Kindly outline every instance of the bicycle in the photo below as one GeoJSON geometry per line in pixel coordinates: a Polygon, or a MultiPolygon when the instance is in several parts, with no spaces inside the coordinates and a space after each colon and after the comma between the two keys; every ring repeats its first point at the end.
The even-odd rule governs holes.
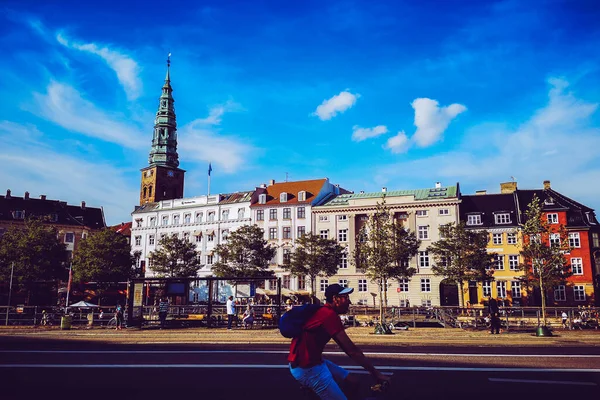
{"type": "MultiPolygon", "coordinates": [[[[390,383],[387,381],[382,382],[374,384],[369,387],[369,393],[367,394],[363,393],[363,390],[360,390],[359,393],[354,393],[353,399],[374,400],[383,396],[387,393],[390,387],[390,383]]],[[[309,387],[305,386],[301,384],[299,389],[303,392],[303,397],[307,399],[319,399],[318,395],[309,387]]],[[[362,383],[359,387],[363,387],[362,383]]]]}

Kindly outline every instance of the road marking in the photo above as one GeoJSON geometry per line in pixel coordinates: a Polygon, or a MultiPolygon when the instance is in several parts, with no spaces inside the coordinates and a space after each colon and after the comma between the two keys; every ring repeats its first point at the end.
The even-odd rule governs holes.
{"type": "Polygon", "coordinates": [[[494,378],[489,378],[489,381],[496,382],[524,383],[545,384],[551,384],[570,385],[593,386],[597,386],[597,384],[593,382],[568,381],[559,381],[537,380],[514,379],[494,378]]]}
{"type": "MultiPolygon", "coordinates": [[[[289,354],[288,350],[266,350],[262,351],[246,350],[144,350],[0,350],[0,353],[63,354],[289,354]]],[[[580,354],[559,354],[555,355],[549,354],[495,354],[491,353],[481,354],[459,353],[403,353],[381,352],[364,352],[365,355],[378,356],[414,356],[437,357],[443,356],[464,357],[484,357],[529,358],[600,358],[600,355],[580,354]]],[[[331,351],[322,353],[326,355],[345,355],[345,353],[340,351],[331,351]]]]}
{"type": "MultiPolygon", "coordinates": [[[[208,369],[212,368],[219,369],[288,369],[289,365],[282,364],[176,364],[0,364],[0,369],[11,368],[77,368],[100,369],[104,368],[127,369],[149,369],[170,368],[193,369],[208,369]]],[[[600,369],[580,369],[557,368],[553,369],[533,368],[507,368],[485,367],[481,368],[469,367],[406,367],[382,365],[375,368],[385,371],[444,371],[467,372],[525,372],[548,373],[566,372],[587,373],[600,373],[600,369]]],[[[341,367],[350,370],[362,370],[362,367],[354,365],[341,367]]]]}

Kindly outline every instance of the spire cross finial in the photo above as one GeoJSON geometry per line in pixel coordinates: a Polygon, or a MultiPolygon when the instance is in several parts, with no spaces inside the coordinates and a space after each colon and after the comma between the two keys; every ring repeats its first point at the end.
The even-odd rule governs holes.
{"type": "Polygon", "coordinates": [[[171,52],[168,53],[167,63],[167,67],[170,67],[170,62],[171,52]]]}

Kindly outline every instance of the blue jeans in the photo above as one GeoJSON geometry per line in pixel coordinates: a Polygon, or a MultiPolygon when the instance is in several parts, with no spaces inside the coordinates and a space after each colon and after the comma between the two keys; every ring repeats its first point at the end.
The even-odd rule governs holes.
{"type": "Polygon", "coordinates": [[[324,359],[324,362],[316,366],[308,368],[303,368],[299,367],[295,368],[290,367],[291,374],[295,379],[303,385],[309,388],[322,399],[331,400],[346,400],[347,398],[337,383],[343,381],[348,376],[349,372],[330,361],[324,359]]]}

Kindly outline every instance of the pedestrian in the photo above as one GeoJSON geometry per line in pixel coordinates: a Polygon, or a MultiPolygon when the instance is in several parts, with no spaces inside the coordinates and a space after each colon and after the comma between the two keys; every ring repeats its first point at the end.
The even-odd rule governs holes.
{"type": "Polygon", "coordinates": [[[122,330],[123,322],[123,309],[121,305],[119,304],[118,303],[115,310],[116,326],[115,330],[122,330]]]}
{"type": "Polygon", "coordinates": [[[243,321],[244,328],[252,328],[254,319],[254,311],[251,306],[252,305],[248,304],[243,316],[242,323],[243,321]]]}
{"type": "Polygon", "coordinates": [[[229,296],[229,297],[226,303],[226,308],[228,320],[227,330],[232,330],[232,323],[235,316],[235,304],[233,300],[233,296],[229,296]]]}
{"type": "Polygon", "coordinates": [[[500,325],[499,308],[497,299],[490,296],[488,306],[488,310],[490,317],[490,334],[499,334],[500,329],[500,325]]]}
{"type": "Polygon", "coordinates": [[[562,319],[562,324],[563,328],[567,329],[567,325],[568,317],[567,313],[564,311],[563,310],[561,315],[562,319]]]}
{"type": "Polygon", "coordinates": [[[161,297],[158,308],[159,308],[159,313],[160,329],[164,328],[166,325],[166,320],[169,308],[169,302],[163,297],[161,297]]]}

